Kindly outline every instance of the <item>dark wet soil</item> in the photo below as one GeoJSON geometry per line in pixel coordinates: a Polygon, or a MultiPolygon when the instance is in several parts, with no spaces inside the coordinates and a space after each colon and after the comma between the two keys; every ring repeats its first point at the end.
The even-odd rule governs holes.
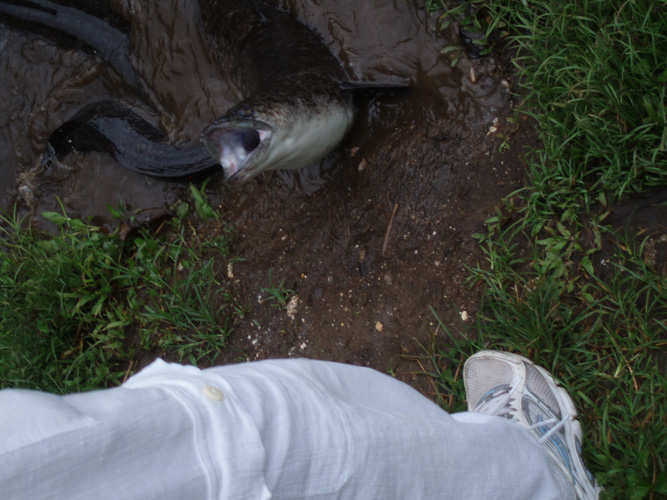
{"type": "MultiPolygon", "coordinates": [[[[212,203],[234,229],[233,254],[243,260],[219,263],[234,296],[250,309],[244,319],[238,319],[220,362],[294,356],[328,359],[406,373],[413,367],[404,355],[415,352],[438,329],[432,309],[455,335],[467,333],[479,308],[480,290],[467,284],[468,267],[477,265],[483,258],[473,234],[485,231],[484,224],[503,197],[521,187],[524,167],[520,158],[524,147],[537,141],[532,124],[524,119],[514,122],[512,88],[515,84],[507,54],[471,59],[464,55],[454,69],[440,49],[458,41],[454,33],[437,34],[424,10],[402,1],[348,2],[296,0],[277,2],[321,35],[354,81],[410,81],[410,91],[369,95],[362,98],[355,128],[339,149],[319,164],[299,172],[266,173],[246,186],[230,191],[218,177],[206,189],[212,203]],[[275,307],[262,290],[272,282],[296,291],[288,310],[275,307]]],[[[71,216],[95,216],[97,220],[109,220],[107,204],[135,209],[160,208],[188,197],[188,184],[150,179],[122,169],[106,156],[94,153],[70,155],[64,165],[45,171],[37,166],[49,133],[86,104],[110,93],[137,106],[146,116],[150,114],[99,61],[84,52],[62,48],[45,39],[0,25],[0,116],[5,117],[0,128],[0,201],[5,208],[17,203],[22,212],[56,209],[59,198],[71,216]]],[[[234,103],[233,93],[212,65],[195,21],[193,2],[146,0],[132,4],[134,61],[151,89],[151,104],[158,112],[156,118],[174,141],[195,140],[204,126],[234,103]]]]}

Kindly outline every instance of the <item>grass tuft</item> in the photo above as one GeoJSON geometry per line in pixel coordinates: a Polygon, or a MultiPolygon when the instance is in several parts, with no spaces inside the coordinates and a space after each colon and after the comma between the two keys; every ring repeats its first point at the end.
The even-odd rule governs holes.
{"type": "Polygon", "coordinates": [[[42,216],[59,228],[59,233],[52,237],[32,228],[28,221],[19,219],[16,214],[0,218],[0,306],[4,312],[0,319],[0,387],[22,387],[61,393],[99,388],[119,383],[145,355],[153,357],[160,355],[193,363],[212,360],[224,346],[235,316],[241,310],[224,291],[216,271],[216,260],[229,258],[229,233],[224,229],[206,241],[197,240],[182,217],[170,222],[163,234],[155,236],[142,229],[135,238],[124,240],[119,231],[109,233],[92,224],[50,211],[42,216]]]}
{"type": "Polygon", "coordinates": [[[270,270],[269,275],[269,286],[260,288],[261,291],[267,293],[267,297],[261,300],[263,301],[272,301],[271,305],[280,309],[281,310],[286,310],[288,306],[288,303],[291,298],[296,292],[293,290],[286,287],[283,279],[277,286],[273,283],[270,270]]]}
{"type": "MultiPolygon", "coordinates": [[[[472,339],[460,339],[450,335],[447,345],[433,343],[428,349],[440,386],[439,393],[455,390],[454,400],[465,397],[462,384],[452,386],[451,373],[459,372],[465,359],[480,349],[492,349],[519,353],[550,370],[575,399],[585,433],[585,459],[606,490],[604,498],[657,498],[667,493],[667,465],[664,452],[667,448],[667,408],[665,401],[667,386],[667,276],[656,272],[645,261],[642,244],[624,240],[613,259],[605,264],[608,268],[604,279],[594,274],[583,278],[575,289],[568,291],[567,282],[554,274],[538,271],[515,272],[519,263],[529,270],[535,259],[529,255],[511,263],[511,269],[498,260],[496,269],[477,268],[473,276],[488,288],[480,317],[478,334],[472,339]]],[[[532,251],[539,253],[540,249],[536,244],[532,251]]]]}
{"type": "Polygon", "coordinates": [[[655,262],[650,248],[665,231],[660,219],[653,226],[621,234],[605,222],[614,202],[628,196],[667,185],[667,11],[664,2],[595,0],[506,2],[499,0],[471,0],[454,5],[440,3],[444,14],[465,27],[464,13],[474,12],[486,22],[485,42],[495,37],[516,52],[514,60],[525,96],[520,111],[533,117],[541,132],[542,146],[526,153],[529,178],[526,187],[505,199],[493,217],[486,221],[487,232],[478,236],[485,260],[471,272],[471,282],[485,291],[476,331],[468,339],[449,334],[446,341],[437,338],[426,348],[434,368],[426,370],[437,384],[442,406],[465,396],[458,374],[465,359],[480,348],[516,351],[552,371],[575,399],[585,431],[584,457],[605,489],[602,498],[657,499],[667,497],[667,404],[667,278],[663,262],[655,262]]]}

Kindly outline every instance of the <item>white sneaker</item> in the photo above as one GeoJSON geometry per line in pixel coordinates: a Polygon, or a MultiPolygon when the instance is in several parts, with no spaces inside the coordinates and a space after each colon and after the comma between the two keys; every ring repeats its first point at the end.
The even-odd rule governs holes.
{"type": "Polygon", "coordinates": [[[594,477],[585,467],[581,454],[582,429],[576,418],[577,411],[571,398],[565,389],[559,387],[550,373],[524,357],[515,354],[493,351],[480,351],[466,361],[463,374],[469,411],[501,416],[512,420],[530,431],[544,448],[557,466],[557,474],[564,491],[570,490],[574,493],[570,498],[580,500],[596,500],[601,490],[594,477]]]}

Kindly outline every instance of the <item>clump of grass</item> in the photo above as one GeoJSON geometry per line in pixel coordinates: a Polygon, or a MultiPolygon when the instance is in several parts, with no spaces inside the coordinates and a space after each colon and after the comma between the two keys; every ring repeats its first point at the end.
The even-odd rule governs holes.
{"type": "Polygon", "coordinates": [[[610,192],[617,198],[625,194],[665,184],[667,180],[667,73],[664,62],[667,58],[667,11],[649,0],[630,2],[611,2],[598,0],[569,2],[531,2],[525,12],[511,16],[512,25],[523,34],[514,37],[522,53],[517,63],[530,84],[528,103],[536,106],[535,115],[540,121],[544,146],[538,153],[540,160],[532,164],[531,176],[536,188],[531,202],[539,211],[566,215],[568,219],[576,219],[578,211],[593,199],[590,194],[594,190],[610,192]]]}
{"type": "Polygon", "coordinates": [[[286,310],[289,300],[297,292],[284,286],[284,279],[277,285],[274,284],[271,276],[271,271],[269,271],[269,287],[260,287],[261,291],[266,293],[269,295],[261,301],[263,302],[267,300],[272,302],[272,306],[277,307],[282,310],[286,310]]]}
{"type": "MultiPolygon", "coordinates": [[[[518,68],[525,92],[525,103],[522,110],[539,120],[543,147],[533,153],[537,155],[530,164],[531,175],[529,204],[534,216],[558,215],[574,222],[600,192],[612,193],[615,198],[652,187],[663,186],[667,181],[667,70],[664,63],[667,58],[667,9],[651,0],[624,2],[601,0],[578,0],[567,2],[536,0],[522,3],[487,0],[481,4],[487,14],[485,38],[502,29],[511,35],[506,38],[517,51],[514,61],[518,68]]],[[[480,1],[470,0],[449,8],[439,1],[447,17],[460,16],[470,8],[480,8],[480,1]]]]}
{"type": "MultiPolygon", "coordinates": [[[[487,222],[488,233],[477,236],[487,261],[472,271],[472,281],[485,291],[476,334],[471,340],[451,335],[446,344],[437,339],[428,349],[435,368],[426,370],[439,385],[438,398],[445,407],[464,395],[459,372],[466,357],[482,348],[508,350],[525,355],[553,372],[575,399],[586,434],[585,458],[605,489],[603,498],[657,499],[667,496],[667,429],[665,349],[667,345],[667,278],[659,266],[652,266],[644,254],[642,235],[621,236],[603,224],[612,203],[624,196],[667,185],[667,29],[667,9],[649,0],[614,2],[598,0],[508,2],[489,0],[481,3],[488,16],[487,34],[501,26],[509,32],[506,41],[518,51],[515,60],[525,94],[521,111],[535,117],[541,132],[543,146],[526,154],[529,176],[527,187],[509,196],[487,222]],[[601,265],[598,254],[605,243],[618,246],[615,257],[601,265]]],[[[450,14],[461,14],[464,5],[481,5],[468,0],[448,9],[450,14]]]]}
{"type": "Polygon", "coordinates": [[[42,215],[61,229],[54,238],[37,231],[14,215],[0,219],[0,380],[0,386],[33,388],[60,393],[105,387],[120,382],[132,368],[132,362],[145,354],[159,354],[193,363],[212,359],[224,345],[238,308],[226,294],[215,269],[215,259],[227,258],[229,234],[224,230],[205,243],[192,236],[184,219],[177,217],[160,237],[143,230],[134,238],[124,240],[118,231],[109,234],[98,227],[78,219],[51,212],[42,215]]]}
{"type": "Polygon", "coordinates": [[[455,44],[443,48],[439,53],[449,55],[452,67],[457,65],[464,50],[472,57],[476,58],[490,55],[497,48],[498,42],[503,40],[508,35],[505,22],[498,18],[494,19],[489,16],[485,4],[486,0],[467,0],[450,6],[451,2],[440,2],[432,0],[425,5],[428,12],[439,11],[439,19],[437,25],[439,31],[444,32],[452,27],[457,29],[463,46],[455,44]]]}
{"type": "MultiPolygon", "coordinates": [[[[532,271],[517,272],[517,264],[524,264],[530,270],[535,256],[529,256],[510,262],[494,259],[495,269],[477,268],[474,277],[488,287],[475,339],[464,339],[451,335],[447,344],[435,343],[428,347],[434,368],[429,372],[439,383],[439,394],[453,394],[452,398],[441,398],[441,403],[450,410],[461,410],[443,403],[464,399],[464,392],[460,379],[451,375],[459,372],[465,359],[478,350],[486,348],[520,353],[553,372],[575,400],[585,432],[585,459],[606,489],[606,498],[657,498],[667,493],[667,465],[664,452],[667,448],[667,421],[665,351],[667,344],[667,276],[659,273],[646,264],[638,244],[631,240],[622,242],[615,258],[604,264],[609,267],[607,279],[590,274],[569,292],[567,282],[553,272],[543,273],[534,267],[532,271]]],[[[538,255],[541,249],[536,245],[532,250],[538,255]]]]}

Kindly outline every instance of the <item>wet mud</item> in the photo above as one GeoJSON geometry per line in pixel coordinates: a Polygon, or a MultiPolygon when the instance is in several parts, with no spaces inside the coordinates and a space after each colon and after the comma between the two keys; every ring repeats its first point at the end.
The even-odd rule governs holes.
{"type": "MultiPolygon", "coordinates": [[[[218,360],[224,362],[271,357],[303,356],[369,365],[380,370],[410,371],[406,357],[437,330],[431,307],[455,335],[467,333],[479,307],[479,291],[466,283],[467,269],[483,259],[473,235],[484,231],[483,221],[492,215],[501,198],[522,186],[523,165],[520,158],[523,146],[537,141],[529,121],[511,122],[515,100],[511,92],[515,83],[506,54],[472,59],[464,54],[455,68],[440,50],[459,41],[454,30],[439,34],[432,29],[436,21],[412,2],[381,0],[350,5],[346,2],[300,0],[268,2],[287,10],[321,36],[342,65],[351,81],[409,83],[410,90],[362,95],[355,127],[339,148],[320,163],[297,172],[270,172],[239,188],[228,189],[219,175],[206,188],[211,201],[234,231],[233,254],[243,260],[219,263],[225,282],[239,302],[250,306],[247,316],[235,323],[229,349],[218,360]],[[297,297],[288,311],[273,307],[262,290],[272,280],[294,290],[297,297]]],[[[132,18],[131,39],[133,63],[148,86],[150,107],[143,104],[100,60],[80,50],[64,48],[42,37],[0,24],[0,205],[7,209],[16,203],[22,213],[57,210],[60,202],[71,216],[110,220],[108,206],[124,205],[129,210],[158,209],[188,198],[188,183],[152,179],[123,169],[102,153],[72,154],[61,164],[45,170],[39,162],[50,133],[85,105],[110,94],[133,105],[139,113],[160,125],[172,141],[182,143],[197,140],[203,128],[237,101],[236,94],[215,67],[196,22],[196,2],[146,0],[116,3],[132,18]]]]}

